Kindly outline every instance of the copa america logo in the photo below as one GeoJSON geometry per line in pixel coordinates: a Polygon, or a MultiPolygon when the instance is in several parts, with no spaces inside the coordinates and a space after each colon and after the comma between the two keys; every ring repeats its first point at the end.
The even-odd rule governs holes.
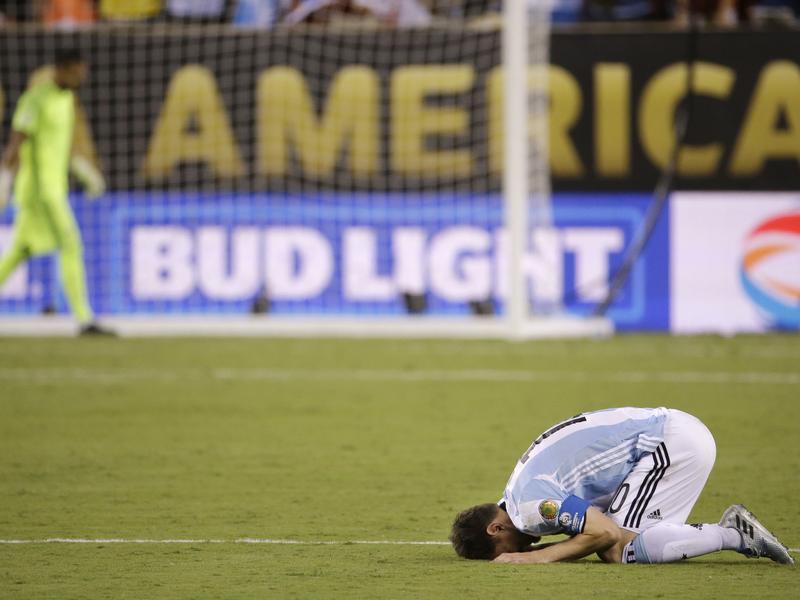
{"type": "Polygon", "coordinates": [[[800,329],[800,212],[774,217],[762,223],[749,233],[744,244],[744,253],[740,266],[740,281],[748,296],[775,328],[783,329],[800,329]]]}

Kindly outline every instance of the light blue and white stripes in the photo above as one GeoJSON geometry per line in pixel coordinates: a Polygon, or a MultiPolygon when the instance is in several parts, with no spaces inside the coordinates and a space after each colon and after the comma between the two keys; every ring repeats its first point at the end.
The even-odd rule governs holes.
{"type": "Polygon", "coordinates": [[[668,415],[668,409],[619,408],[583,414],[584,419],[572,419],[530,448],[527,461],[518,463],[506,487],[505,499],[518,506],[509,506],[510,514],[518,514],[520,505],[535,506],[537,501],[545,499],[561,500],[572,494],[580,497],[604,511],[615,492],[642,456],[654,452],[663,439],[664,425],[668,415]]]}
{"type": "Polygon", "coordinates": [[[576,466],[566,474],[559,477],[559,480],[562,486],[569,490],[577,487],[583,479],[597,475],[597,474],[629,461],[632,455],[634,448],[638,447],[637,440],[628,440],[624,442],[590,458],[582,463],[576,466]]]}

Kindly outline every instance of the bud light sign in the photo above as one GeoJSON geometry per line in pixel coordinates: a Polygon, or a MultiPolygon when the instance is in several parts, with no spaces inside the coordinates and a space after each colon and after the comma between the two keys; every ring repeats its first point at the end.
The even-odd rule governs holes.
{"type": "MultiPolygon", "coordinates": [[[[111,313],[213,312],[246,312],[256,296],[267,295],[273,312],[319,314],[402,314],[402,294],[425,295],[430,313],[468,313],[469,302],[491,300],[501,311],[507,288],[506,259],[509,239],[502,225],[501,199],[497,196],[322,195],[314,196],[254,195],[227,199],[216,196],[147,196],[143,198],[127,197],[117,199],[113,222],[114,263],[122,267],[112,278],[111,313]]],[[[640,220],[650,198],[561,196],[555,200],[555,226],[533,230],[522,268],[534,306],[553,307],[566,302],[574,312],[586,312],[606,294],[608,280],[640,220]]],[[[665,315],[648,310],[648,293],[666,293],[666,234],[659,230],[654,245],[637,267],[612,316],[621,327],[652,328],[666,327],[665,315]]]]}
{"type": "MultiPolygon", "coordinates": [[[[76,196],[72,200],[84,240],[88,287],[94,309],[101,314],[245,314],[258,303],[277,314],[404,315],[404,295],[424,296],[427,314],[468,314],[472,302],[489,303],[501,314],[508,287],[506,267],[509,242],[503,223],[502,201],[499,195],[435,194],[322,194],[296,196],[281,194],[204,194],[136,192],[111,194],[92,204],[76,196]]],[[[608,284],[651,199],[643,195],[560,195],[554,197],[552,226],[533,228],[521,268],[534,310],[566,309],[577,314],[587,314],[606,294],[608,284]]],[[[663,216],[646,251],[609,314],[619,329],[666,329],[668,325],[668,219],[663,216]]],[[[39,259],[19,269],[0,291],[0,313],[38,313],[46,306],[65,313],[66,307],[59,294],[54,261],[39,259]]],[[[12,228],[0,226],[0,247],[8,243],[12,228]]]]}

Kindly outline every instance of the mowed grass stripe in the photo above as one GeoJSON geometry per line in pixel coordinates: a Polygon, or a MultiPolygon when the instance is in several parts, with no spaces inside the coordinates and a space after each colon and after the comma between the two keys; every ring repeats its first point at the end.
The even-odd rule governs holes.
{"type": "MultiPolygon", "coordinates": [[[[255,538],[219,539],[139,539],[105,538],[90,539],[86,538],[63,538],[55,537],[40,539],[0,539],[0,545],[30,545],[53,544],[94,544],[98,545],[111,544],[156,545],[176,545],[239,544],[272,545],[325,546],[344,546],[355,545],[378,546],[449,546],[450,542],[442,541],[373,540],[306,540],[284,539],[255,538]]],[[[790,553],[800,553],[800,548],[789,548],[790,553]]]]}
{"type": "Polygon", "coordinates": [[[800,373],[769,371],[713,371],[611,370],[607,371],[565,370],[446,369],[434,370],[370,369],[292,369],[246,368],[186,369],[77,368],[70,367],[2,367],[0,371],[0,381],[23,381],[27,383],[117,383],[143,381],[152,382],[185,382],[189,377],[193,380],[204,379],[223,381],[272,381],[305,383],[311,381],[433,382],[452,381],[501,383],[506,382],[604,382],[626,384],[657,383],[685,384],[689,383],[714,384],[800,385],[800,373]]]}

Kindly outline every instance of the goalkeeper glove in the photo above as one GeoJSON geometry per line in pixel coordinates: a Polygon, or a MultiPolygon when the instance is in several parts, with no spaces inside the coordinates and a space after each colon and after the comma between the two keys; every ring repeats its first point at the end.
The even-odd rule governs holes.
{"type": "Polygon", "coordinates": [[[101,172],[87,159],[78,155],[74,155],[71,161],[71,169],[73,173],[81,182],[89,199],[95,199],[103,195],[106,189],[106,182],[101,172]]]}
{"type": "Polygon", "coordinates": [[[6,167],[0,167],[0,211],[9,203],[14,179],[14,172],[6,167]]]}

